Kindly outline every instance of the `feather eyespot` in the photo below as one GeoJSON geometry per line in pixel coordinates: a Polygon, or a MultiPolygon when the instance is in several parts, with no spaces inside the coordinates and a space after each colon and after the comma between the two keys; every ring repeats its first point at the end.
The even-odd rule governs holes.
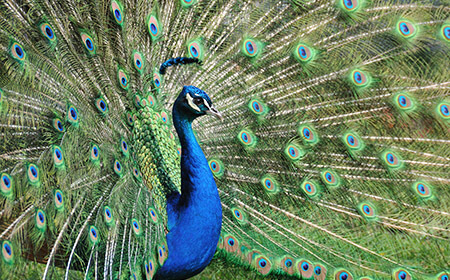
{"type": "Polygon", "coordinates": [[[304,150],[300,148],[300,147],[293,143],[290,143],[286,145],[284,152],[287,158],[293,162],[295,162],[301,159],[305,154],[304,150]]]}
{"type": "Polygon", "coordinates": [[[408,20],[401,20],[397,22],[397,32],[404,38],[408,39],[412,38],[416,35],[417,31],[417,29],[416,25],[412,22],[408,20]]]}
{"type": "Polygon", "coordinates": [[[89,228],[89,239],[92,245],[93,245],[97,244],[100,240],[99,238],[99,234],[97,228],[95,226],[91,225],[89,228]]]}
{"type": "Polygon", "coordinates": [[[158,73],[154,73],[153,78],[153,83],[154,85],[158,90],[161,86],[161,78],[159,74],[158,73]]]}
{"type": "Polygon", "coordinates": [[[312,145],[316,144],[319,140],[319,139],[314,128],[312,126],[308,125],[303,125],[301,126],[300,126],[298,131],[303,140],[306,144],[310,144],[312,145]]]}
{"type": "Polygon", "coordinates": [[[152,40],[153,41],[159,38],[161,34],[160,25],[158,19],[153,15],[151,15],[149,19],[147,24],[149,33],[150,33],[152,40]]]}
{"type": "Polygon", "coordinates": [[[37,186],[39,185],[39,168],[34,164],[29,164],[27,168],[27,177],[30,184],[37,186]]]}
{"type": "Polygon", "coordinates": [[[450,24],[448,23],[444,23],[446,24],[442,25],[440,32],[440,36],[444,41],[449,42],[450,42],[450,24]]]}
{"type": "Polygon", "coordinates": [[[151,261],[150,259],[149,263],[149,267],[151,274],[152,272],[151,277],[153,275],[155,267],[155,265],[152,259],[151,261]]]}
{"type": "Polygon", "coordinates": [[[10,241],[7,240],[3,240],[1,243],[2,251],[2,258],[6,263],[11,264],[13,263],[14,259],[13,247],[10,241]]]}
{"type": "Polygon", "coordinates": [[[41,232],[45,231],[46,227],[46,216],[44,211],[40,209],[39,208],[36,212],[35,217],[35,224],[38,230],[43,231],[41,232]]]}
{"type": "Polygon", "coordinates": [[[159,264],[162,265],[163,265],[167,258],[168,253],[166,249],[164,244],[162,244],[157,246],[158,258],[159,264]]]}
{"type": "Polygon", "coordinates": [[[361,215],[367,220],[371,221],[372,220],[378,220],[376,208],[370,203],[368,202],[363,202],[358,205],[358,210],[361,215]]]}
{"type": "Polygon", "coordinates": [[[154,106],[155,104],[155,98],[151,95],[149,95],[148,98],[147,97],[150,106],[154,106]]]}
{"type": "Polygon", "coordinates": [[[123,169],[121,163],[117,160],[115,160],[114,163],[113,168],[115,173],[120,177],[122,177],[123,173],[123,169]]]}
{"type": "Polygon", "coordinates": [[[346,132],[343,137],[343,141],[347,148],[351,151],[361,151],[364,147],[364,143],[360,137],[360,136],[355,133],[351,132],[346,132]]]}
{"type": "Polygon", "coordinates": [[[361,88],[367,87],[370,83],[371,82],[371,78],[368,73],[358,69],[354,69],[350,74],[352,83],[356,86],[356,87],[361,88]]]}
{"type": "Polygon", "coordinates": [[[261,180],[261,184],[264,186],[264,190],[269,193],[275,193],[279,191],[278,188],[278,183],[269,175],[264,175],[261,180]]]}
{"type": "Polygon", "coordinates": [[[268,258],[265,257],[260,255],[260,256],[256,258],[256,267],[257,271],[263,275],[266,275],[270,273],[272,266],[268,258]]]}
{"type": "Polygon", "coordinates": [[[86,33],[81,33],[81,38],[86,50],[87,50],[88,54],[92,54],[91,55],[95,54],[95,50],[96,50],[94,42],[91,36],[86,33]]]}
{"type": "Polygon", "coordinates": [[[168,122],[168,116],[166,112],[162,111],[161,114],[161,119],[163,122],[163,123],[167,124],[168,122]]]}
{"type": "Polygon", "coordinates": [[[145,268],[146,276],[147,278],[145,279],[152,279],[153,275],[154,277],[155,269],[155,264],[153,260],[151,259],[146,262],[144,266],[145,268]]]}
{"type": "Polygon", "coordinates": [[[264,117],[268,112],[269,111],[268,108],[261,100],[257,99],[251,99],[249,103],[248,102],[248,107],[252,113],[259,117],[264,117]]]}
{"type": "Polygon", "coordinates": [[[255,56],[258,50],[258,45],[257,47],[256,43],[251,40],[248,40],[244,42],[246,52],[248,56],[255,56]]]}
{"type": "Polygon", "coordinates": [[[304,63],[310,62],[314,58],[316,53],[314,49],[303,43],[301,43],[296,46],[294,54],[295,57],[299,62],[304,63]]]}
{"type": "Polygon", "coordinates": [[[342,0],[342,3],[346,10],[349,11],[353,11],[357,9],[358,7],[358,1],[356,0],[342,0]]]}
{"type": "Polygon", "coordinates": [[[151,22],[150,21],[149,28],[149,29],[152,35],[155,36],[159,33],[158,32],[157,25],[155,23],[151,22]]]}
{"type": "Polygon", "coordinates": [[[137,219],[132,219],[132,221],[131,222],[134,233],[139,236],[142,232],[140,225],[140,224],[137,219]]]}
{"type": "Polygon", "coordinates": [[[114,220],[112,211],[110,207],[108,206],[104,206],[103,213],[104,219],[107,226],[112,226],[114,224],[114,220]]]}
{"type": "Polygon", "coordinates": [[[201,59],[203,58],[203,47],[202,47],[200,39],[195,39],[188,44],[188,52],[189,56],[194,58],[201,59]]]}
{"type": "Polygon", "coordinates": [[[125,90],[128,90],[129,86],[129,80],[127,75],[123,70],[119,68],[118,73],[118,78],[120,87],[125,90]]]}
{"type": "Polygon", "coordinates": [[[216,159],[212,159],[208,162],[213,175],[217,178],[221,178],[223,175],[225,171],[225,168],[223,164],[220,160],[216,159]]]}
{"type": "Polygon", "coordinates": [[[238,219],[242,218],[241,217],[241,215],[239,210],[236,210],[232,213],[234,213],[234,216],[238,219]]]}
{"type": "Polygon", "coordinates": [[[442,272],[437,275],[437,279],[440,280],[449,280],[449,275],[448,273],[444,271],[445,272],[442,272]]]}
{"type": "Polygon", "coordinates": [[[351,273],[344,269],[338,269],[335,273],[335,280],[353,280],[353,277],[351,273]]]}
{"type": "Polygon", "coordinates": [[[55,40],[56,38],[54,34],[53,30],[49,24],[47,23],[42,23],[40,26],[41,33],[51,42],[55,40]]]}
{"type": "Polygon", "coordinates": [[[61,147],[54,145],[52,149],[53,149],[53,159],[54,163],[57,168],[60,168],[64,166],[64,160],[63,153],[61,147]]]}
{"type": "Polygon", "coordinates": [[[123,9],[121,3],[120,3],[116,1],[112,1],[111,4],[111,11],[114,18],[117,24],[118,24],[121,26],[122,26],[124,22],[123,9]]]}
{"type": "Polygon", "coordinates": [[[260,103],[259,102],[255,100],[255,101],[252,102],[252,107],[254,112],[257,113],[261,113],[262,109],[261,107],[262,107],[260,103]]]}
{"type": "Polygon", "coordinates": [[[412,187],[414,192],[421,198],[425,200],[433,197],[432,190],[432,186],[427,183],[423,181],[418,181],[414,183],[412,187]]]}
{"type": "Polygon", "coordinates": [[[241,52],[246,56],[250,58],[254,58],[258,56],[261,53],[262,45],[261,43],[253,39],[249,38],[248,39],[244,39],[241,49],[241,52]]]}
{"type": "Polygon", "coordinates": [[[445,120],[450,120],[450,103],[446,101],[445,101],[438,104],[437,109],[438,115],[445,120]]]}
{"type": "Polygon", "coordinates": [[[234,236],[230,235],[226,235],[224,239],[224,248],[227,252],[232,253],[238,253],[239,251],[239,241],[234,236]]]}
{"type": "Polygon", "coordinates": [[[250,130],[245,129],[238,133],[238,139],[244,146],[245,147],[252,147],[256,145],[256,138],[250,130]]]}
{"type": "Polygon", "coordinates": [[[62,211],[64,208],[64,199],[63,192],[61,190],[57,189],[55,190],[54,191],[54,203],[55,207],[58,211],[62,211]]]}
{"type": "Polygon", "coordinates": [[[196,46],[192,45],[190,48],[190,54],[194,57],[198,57],[199,54],[197,50],[196,46]]]}
{"type": "Polygon", "coordinates": [[[26,54],[22,47],[19,43],[15,42],[13,43],[12,44],[10,49],[12,57],[14,58],[20,62],[22,62],[25,60],[26,56],[26,54]]]}
{"type": "Polygon", "coordinates": [[[395,280],[411,280],[412,278],[411,274],[406,270],[401,268],[399,268],[393,271],[393,275],[395,280]]]}
{"type": "Polygon", "coordinates": [[[312,277],[314,273],[314,268],[311,262],[303,259],[304,260],[301,260],[297,261],[297,266],[298,270],[303,278],[308,279],[312,277]]]}
{"type": "Polygon", "coordinates": [[[314,265],[314,275],[313,275],[315,280],[325,280],[327,275],[327,269],[324,265],[317,263],[315,264],[314,265]]]}
{"type": "Polygon", "coordinates": [[[77,127],[79,122],[79,118],[77,109],[72,105],[70,105],[68,106],[67,115],[67,121],[74,126],[77,127]]]}
{"type": "Polygon", "coordinates": [[[293,275],[296,271],[294,264],[294,262],[292,258],[288,256],[284,256],[280,261],[279,265],[283,271],[290,275],[293,275]]]}
{"type": "Polygon", "coordinates": [[[315,181],[311,180],[304,180],[301,185],[301,190],[310,198],[316,198],[318,197],[320,193],[318,188],[318,184],[315,181]]]}
{"type": "Polygon", "coordinates": [[[188,8],[192,6],[196,1],[197,0],[181,0],[181,3],[184,8],[188,8]]]}
{"type": "Polygon", "coordinates": [[[127,122],[130,126],[133,126],[134,124],[134,119],[135,121],[133,114],[132,114],[128,112],[126,116],[127,122]]]}
{"type": "Polygon", "coordinates": [[[133,54],[133,58],[135,70],[136,68],[141,74],[144,68],[144,62],[143,55],[140,53],[136,51],[133,54]]]}
{"type": "Polygon", "coordinates": [[[141,179],[141,174],[138,168],[136,166],[133,170],[133,175],[136,180],[141,181],[142,177],[141,179]]]}
{"type": "Polygon", "coordinates": [[[246,222],[246,218],[244,212],[240,209],[236,207],[235,207],[231,209],[231,211],[233,216],[240,224],[244,224],[246,222]]]}
{"type": "Polygon", "coordinates": [[[386,154],[386,159],[389,164],[395,164],[397,159],[395,158],[393,154],[389,153],[386,154]]]}
{"type": "Polygon", "coordinates": [[[364,3],[364,0],[339,0],[338,3],[339,3],[339,7],[341,10],[349,15],[350,15],[360,9],[364,3]]]}
{"type": "Polygon", "coordinates": [[[403,166],[403,162],[399,156],[393,152],[389,151],[386,151],[382,153],[382,159],[386,166],[391,169],[398,169],[402,167],[403,166]]]}
{"type": "Polygon", "coordinates": [[[415,104],[413,100],[409,95],[408,93],[404,92],[400,92],[394,96],[394,102],[397,108],[403,111],[409,111],[415,109],[415,104]]]}
{"type": "Polygon", "coordinates": [[[108,106],[105,99],[103,98],[99,98],[97,99],[95,104],[97,109],[98,109],[101,114],[106,114],[108,111],[108,106]]]}
{"type": "Polygon", "coordinates": [[[96,144],[92,144],[91,147],[90,157],[91,161],[96,162],[100,161],[99,160],[100,152],[99,148],[96,144]]]}
{"type": "Polygon", "coordinates": [[[144,106],[144,104],[142,104],[142,100],[140,95],[139,94],[135,94],[134,101],[135,106],[138,108],[140,108],[144,106]]]}
{"type": "Polygon", "coordinates": [[[105,217],[109,219],[113,216],[112,215],[110,209],[107,207],[105,207],[105,217]]]}
{"type": "Polygon", "coordinates": [[[324,175],[325,181],[331,184],[333,184],[335,182],[335,178],[334,177],[331,173],[327,171],[324,175]]]}
{"type": "Polygon", "coordinates": [[[13,192],[13,181],[10,175],[6,173],[2,173],[0,177],[0,187],[1,192],[4,196],[9,198],[12,196],[13,192]]]}
{"type": "Polygon", "coordinates": [[[334,188],[339,186],[340,184],[340,179],[337,173],[333,170],[329,169],[324,169],[326,170],[321,171],[321,178],[325,185],[330,188],[334,188]]]}
{"type": "Polygon", "coordinates": [[[126,157],[130,156],[129,155],[129,148],[127,143],[124,138],[121,138],[120,143],[120,147],[122,154],[126,157]]]}
{"type": "Polygon", "coordinates": [[[153,223],[158,223],[159,221],[158,215],[156,211],[153,207],[150,207],[148,210],[148,211],[150,215],[150,217],[153,223]]]}
{"type": "Polygon", "coordinates": [[[52,125],[53,123],[53,128],[59,132],[64,132],[65,130],[65,128],[62,122],[59,118],[55,118],[54,120],[53,118],[52,125]]]}

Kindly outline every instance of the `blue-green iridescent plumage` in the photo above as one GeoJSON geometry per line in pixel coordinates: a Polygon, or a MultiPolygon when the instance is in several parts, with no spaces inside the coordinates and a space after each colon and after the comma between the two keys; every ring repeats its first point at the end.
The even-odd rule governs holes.
{"type": "Polygon", "coordinates": [[[51,279],[181,279],[200,273],[215,254],[215,258],[204,273],[205,277],[248,279],[257,274],[267,277],[312,279],[432,279],[449,280],[450,155],[449,122],[450,9],[448,1],[342,0],[260,0],[212,1],[198,0],[107,0],[95,1],[15,0],[0,3],[0,278],[51,279]],[[206,114],[213,115],[224,118],[223,122],[206,114]]]}
{"type": "Polygon", "coordinates": [[[199,98],[212,105],[210,98],[204,92],[193,86],[185,86],[173,105],[172,114],[174,125],[178,135],[182,149],[181,154],[181,195],[177,192],[167,194],[168,233],[166,237],[169,250],[169,255],[164,265],[156,274],[156,279],[184,279],[195,275],[202,271],[209,263],[214,255],[219,238],[222,221],[222,209],[216,185],[208,163],[192,131],[192,123],[194,119],[205,114],[207,110],[204,105],[199,106],[200,111],[195,111],[189,104],[186,98],[199,98]]]}

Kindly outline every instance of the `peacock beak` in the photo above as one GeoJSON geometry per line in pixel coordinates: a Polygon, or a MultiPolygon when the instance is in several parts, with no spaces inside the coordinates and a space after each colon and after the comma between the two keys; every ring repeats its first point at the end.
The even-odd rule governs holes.
{"type": "Polygon", "coordinates": [[[223,120],[223,116],[222,115],[218,110],[213,107],[215,106],[211,106],[206,112],[206,114],[214,116],[222,121],[223,120]]]}

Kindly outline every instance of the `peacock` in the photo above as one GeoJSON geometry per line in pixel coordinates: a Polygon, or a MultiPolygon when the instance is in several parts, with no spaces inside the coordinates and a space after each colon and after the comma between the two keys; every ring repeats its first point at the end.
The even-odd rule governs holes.
{"type": "Polygon", "coordinates": [[[220,0],[0,0],[0,279],[186,279],[199,274],[216,279],[213,272],[221,270],[220,279],[267,277],[271,279],[360,280],[390,279],[401,280],[424,279],[449,280],[450,266],[450,2],[446,0],[220,0]]]}

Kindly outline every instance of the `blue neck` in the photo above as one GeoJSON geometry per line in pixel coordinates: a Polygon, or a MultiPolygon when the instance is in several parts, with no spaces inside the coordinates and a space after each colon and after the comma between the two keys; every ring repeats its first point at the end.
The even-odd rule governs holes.
{"type": "Polygon", "coordinates": [[[222,220],[222,210],[220,200],[215,182],[207,161],[192,131],[192,122],[195,117],[188,117],[183,111],[177,99],[174,105],[173,112],[173,122],[180,140],[182,149],[181,166],[181,195],[177,193],[172,193],[167,196],[168,233],[166,237],[169,252],[166,262],[157,272],[156,279],[185,279],[201,272],[210,262],[215,252],[220,233],[222,220]]]}

